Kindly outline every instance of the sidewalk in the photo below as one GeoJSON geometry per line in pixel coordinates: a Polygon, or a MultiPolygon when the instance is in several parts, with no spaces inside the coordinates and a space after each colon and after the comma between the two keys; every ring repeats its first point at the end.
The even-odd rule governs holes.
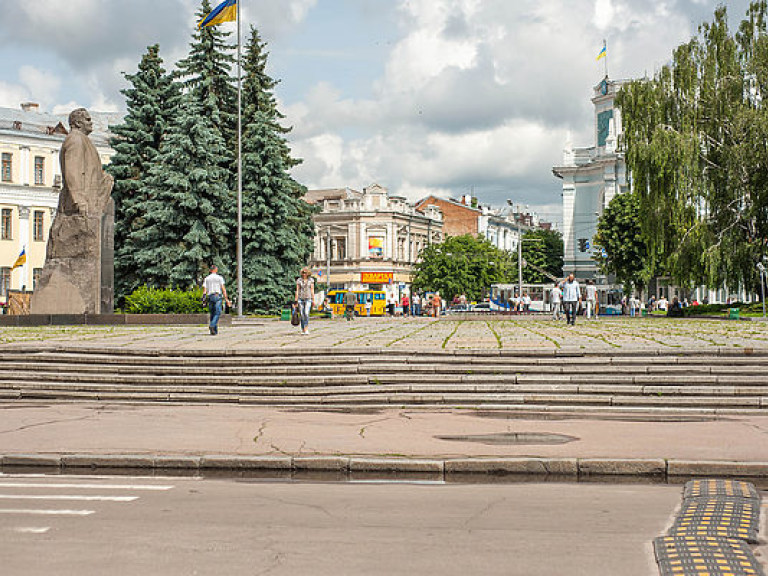
{"type": "Polygon", "coordinates": [[[597,474],[649,476],[725,475],[768,479],[768,416],[689,416],[661,411],[619,414],[541,414],[517,415],[502,411],[365,409],[342,411],[314,411],[226,405],[182,405],[172,406],[81,403],[1,403],[0,449],[3,467],[14,465],[206,468],[299,469],[348,471],[540,473],[570,476],[597,474]]]}

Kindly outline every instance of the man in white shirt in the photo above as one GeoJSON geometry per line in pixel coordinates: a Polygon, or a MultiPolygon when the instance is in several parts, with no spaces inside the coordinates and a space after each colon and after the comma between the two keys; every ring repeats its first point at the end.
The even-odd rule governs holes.
{"type": "Polygon", "coordinates": [[[218,273],[218,269],[216,265],[211,265],[210,270],[210,274],[203,280],[203,292],[208,298],[208,306],[210,315],[209,330],[211,335],[216,335],[218,332],[218,322],[222,312],[222,301],[226,301],[227,305],[231,307],[231,303],[227,296],[224,279],[218,273]]]}
{"type": "Polygon", "coordinates": [[[594,313],[597,319],[596,313],[597,289],[595,285],[593,280],[588,280],[585,290],[586,294],[586,315],[587,319],[591,319],[594,313]]]}
{"type": "Polygon", "coordinates": [[[575,319],[579,303],[581,300],[581,295],[579,283],[575,280],[573,272],[571,273],[562,285],[563,297],[563,306],[565,311],[567,323],[571,325],[575,325],[575,319]]]}
{"type": "Polygon", "coordinates": [[[553,320],[559,321],[561,317],[561,309],[562,291],[559,285],[556,284],[551,292],[552,314],[553,320]]]}

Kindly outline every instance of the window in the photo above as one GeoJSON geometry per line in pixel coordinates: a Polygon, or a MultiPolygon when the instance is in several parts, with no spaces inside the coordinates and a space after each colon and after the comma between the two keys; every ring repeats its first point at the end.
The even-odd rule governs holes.
{"type": "Polygon", "coordinates": [[[11,268],[7,267],[2,267],[4,268],[0,268],[0,293],[3,297],[7,296],[8,292],[10,288],[11,276],[11,268]]]}
{"type": "Polygon", "coordinates": [[[33,241],[44,241],[44,211],[34,211],[33,228],[33,241]]]}
{"type": "Polygon", "coordinates": [[[45,183],[44,167],[45,163],[45,159],[42,157],[36,156],[34,160],[34,173],[35,185],[44,185],[45,183]]]}
{"type": "Polygon", "coordinates": [[[2,153],[1,180],[4,182],[12,182],[12,154],[8,153],[2,153]]]}
{"type": "Polygon", "coordinates": [[[37,289],[43,269],[41,268],[34,268],[33,271],[33,291],[37,289]]]}
{"type": "Polygon", "coordinates": [[[12,239],[12,210],[8,208],[3,208],[1,212],[0,221],[0,239],[4,240],[8,240],[12,239]]]}
{"type": "Polygon", "coordinates": [[[346,255],[346,238],[342,237],[337,237],[334,242],[336,251],[334,260],[345,260],[347,256],[346,255]]]}

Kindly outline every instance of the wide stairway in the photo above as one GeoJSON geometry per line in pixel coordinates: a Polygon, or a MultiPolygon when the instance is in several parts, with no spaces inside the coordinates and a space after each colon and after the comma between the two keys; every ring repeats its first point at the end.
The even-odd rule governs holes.
{"type": "Polygon", "coordinates": [[[0,400],[57,400],[204,403],[232,403],[281,406],[402,406],[501,407],[521,409],[561,409],[565,410],[659,408],[728,413],[768,412],[768,350],[721,350],[713,352],[615,351],[597,353],[550,351],[457,351],[418,353],[376,349],[338,349],[235,351],[230,352],[70,349],[4,349],[0,357],[0,400]]]}

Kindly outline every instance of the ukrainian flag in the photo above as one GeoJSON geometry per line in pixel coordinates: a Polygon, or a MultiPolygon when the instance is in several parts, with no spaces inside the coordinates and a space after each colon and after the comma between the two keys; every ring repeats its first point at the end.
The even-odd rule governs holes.
{"type": "Polygon", "coordinates": [[[602,49],[598,55],[596,59],[598,61],[607,56],[607,48],[605,44],[602,49]]]}
{"type": "Polygon", "coordinates": [[[212,11],[198,24],[198,28],[213,26],[226,22],[235,21],[237,20],[237,0],[225,0],[212,11]]]}
{"type": "Polygon", "coordinates": [[[20,254],[13,265],[11,269],[12,271],[19,267],[23,266],[26,262],[27,258],[26,257],[25,248],[23,248],[20,254]]]}

